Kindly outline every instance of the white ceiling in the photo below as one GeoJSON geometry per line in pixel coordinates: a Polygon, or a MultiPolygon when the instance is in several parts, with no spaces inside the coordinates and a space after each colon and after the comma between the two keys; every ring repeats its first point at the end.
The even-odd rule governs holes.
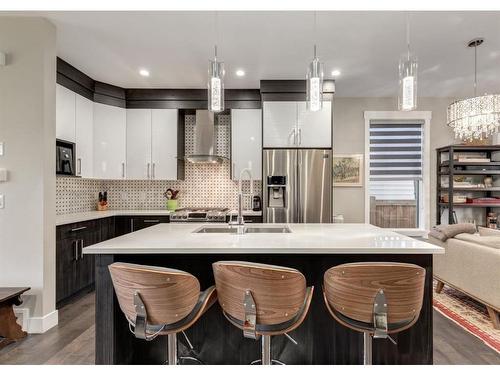
{"type": "MultiPolygon", "coordinates": [[[[226,64],[226,88],[258,88],[260,79],[303,79],[313,52],[314,12],[219,12],[216,32],[214,12],[43,12],[58,28],[58,55],[65,60],[97,80],[124,87],[205,88],[208,59],[213,56],[213,45],[217,39],[219,56],[226,64]],[[142,77],[137,73],[141,67],[151,71],[150,78],[142,77]],[[236,77],[235,72],[239,68],[246,70],[246,77],[236,77]]],[[[422,12],[411,14],[411,43],[419,61],[419,96],[466,96],[472,94],[474,50],[464,47],[470,39],[481,35],[486,41],[478,50],[478,75],[480,92],[500,92],[500,12],[422,12]]],[[[317,12],[317,35],[318,53],[325,66],[325,78],[334,68],[343,72],[337,79],[337,95],[346,97],[355,96],[370,96],[381,97],[397,95],[398,58],[406,50],[405,33],[406,12],[317,12]]]]}

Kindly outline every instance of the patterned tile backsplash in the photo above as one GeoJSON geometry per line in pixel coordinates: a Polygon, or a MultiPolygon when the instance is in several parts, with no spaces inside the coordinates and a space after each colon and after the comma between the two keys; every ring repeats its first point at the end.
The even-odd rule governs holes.
{"type": "MultiPolygon", "coordinates": [[[[56,214],[64,214],[96,210],[99,191],[107,191],[109,209],[136,209],[145,210],[166,209],[166,201],[162,193],[168,188],[180,190],[179,201],[179,207],[226,207],[233,209],[237,207],[237,200],[238,182],[231,180],[229,159],[220,164],[196,164],[186,163],[185,174],[185,180],[168,181],[150,180],[100,180],[69,177],[57,177],[56,188],[56,214]]],[[[230,137],[230,115],[219,116],[217,131],[217,150],[219,155],[229,157],[230,137]]],[[[193,128],[195,121],[195,115],[186,115],[186,153],[191,153],[193,145],[193,128]]],[[[246,194],[244,204],[246,208],[250,208],[252,200],[249,181],[244,181],[242,191],[246,194]]],[[[262,186],[261,181],[254,181],[254,194],[261,195],[262,186]]]]}

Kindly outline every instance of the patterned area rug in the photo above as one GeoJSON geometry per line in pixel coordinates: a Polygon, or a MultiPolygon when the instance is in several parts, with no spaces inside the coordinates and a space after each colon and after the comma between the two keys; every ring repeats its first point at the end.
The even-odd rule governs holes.
{"type": "MultiPolygon", "coordinates": [[[[485,306],[464,294],[452,288],[445,285],[441,293],[437,294],[434,290],[433,297],[433,305],[436,310],[446,317],[451,320],[464,329],[477,337],[490,347],[500,354],[500,330],[494,329],[485,306]]],[[[436,281],[434,281],[434,289],[435,291],[436,281]]]]}

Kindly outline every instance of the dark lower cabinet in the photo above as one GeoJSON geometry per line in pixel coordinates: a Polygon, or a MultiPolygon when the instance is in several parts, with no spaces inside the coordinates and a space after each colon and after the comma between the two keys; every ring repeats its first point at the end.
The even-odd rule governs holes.
{"type": "Polygon", "coordinates": [[[83,255],[83,248],[101,241],[101,228],[99,220],[88,221],[65,225],[58,226],[56,232],[56,303],[59,307],[66,300],[84,289],[92,286],[95,281],[95,257],[92,255],[83,255]]]}
{"type": "MultiPolygon", "coordinates": [[[[247,223],[262,223],[263,221],[262,216],[254,215],[256,216],[244,215],[243,218],[246,224],[247,223]]],[[[237,215],[228,215],[226,219],[226,222],[235,221],[237,217],[237,215]]]]}
{"type": "Polygon", "coordinates": [[[161,223],[170,223],[170,216],[161,216],[157,215],[155,216],[119,216],[115,217],[115,232],[116,236],[119,236],[152,226],[161,223]]]}

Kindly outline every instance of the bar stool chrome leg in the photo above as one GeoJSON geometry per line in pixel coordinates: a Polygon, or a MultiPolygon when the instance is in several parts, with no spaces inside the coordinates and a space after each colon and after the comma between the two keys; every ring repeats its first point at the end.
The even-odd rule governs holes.
{"type": "Polygon", "coordinates": [[[269,336],[262,336],[261,341],[261,348],[262,354],[261,352],[262,358],[262,365],[271,365],[271,337],[269,336]]]}
{"type": "Polygon", "coordinates": [[[177,365],[177,337],[176,333],[171,333],[173,334],[168,334],[167,354],[168,362],[169,365],[177,365]]]}
{"type": "Polygon", "coordinates": [[[371,334],[364,331],[363,335],[364,353],[364,357],[363,364],[366,365],[372,365],[372,341],[373,339],[371,334]]]}
{"type": "MultiPolygon", "coordinates": [[[[199,364],[203,365],[204,362],[192,356],[182,356],[178,357],[177,342],[177,333],[168,334],[167,353],[167,359],[168,357],[167,365],[177,365],[192,362],[191,364],[199,364]]],[[[192,352],[194,348],[191,343],[189,339],[183,331],[182,331],[190,349],[192,352]]]]}
{"type": "Polygon", "coordinates": [[[252,365],[260,364],[265,365],[270,365],[274,364],[279,365],[285,365],[285,363],[275,359],[271,359],[271,336],[264,336],[264,334],[261,338],[261,359],[255,360],[250,363],[252,365]]]}

